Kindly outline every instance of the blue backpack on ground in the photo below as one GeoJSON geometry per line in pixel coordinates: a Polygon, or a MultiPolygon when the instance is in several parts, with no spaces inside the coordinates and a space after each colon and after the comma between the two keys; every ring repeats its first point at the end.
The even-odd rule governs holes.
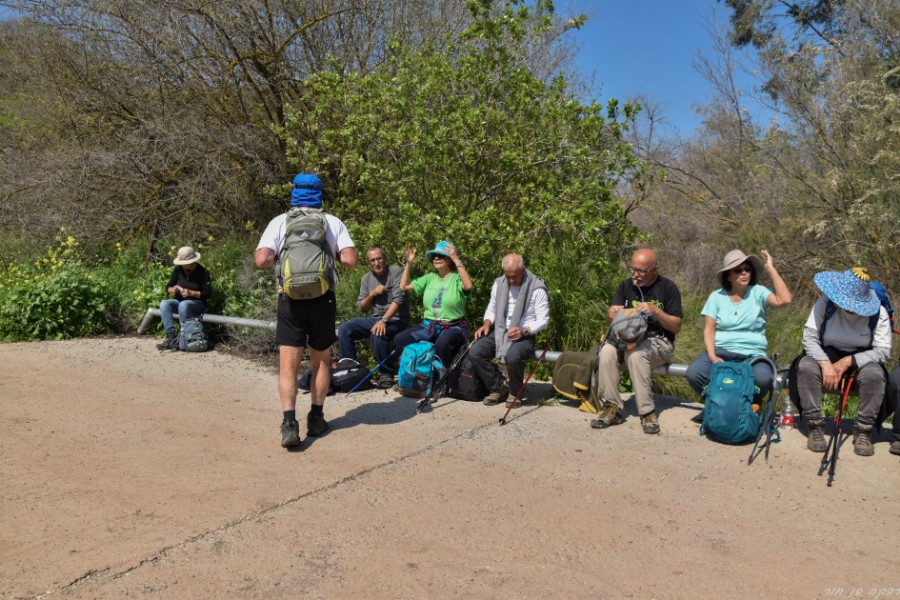
{"type": "Polygon", "coordinates": [[[753,410],[754,395],[757,391],[752,365],[752,359],[740,362],[721,362],[713,364],[709,376],[709,382],[702,393],[705,400],[703,421],[699,433],[719,442],[727,444],[741,444],[755,439],[760,428],[760,414],[753,410]]]}
{"type": "Polygon", "coordinates": [[[407,397],[424,398],[431,393],[431,386],[434,380],[435,371],[443,371],[443,366],[439,358],[435,356],[433,343],[425,341],[419,341],[405,347],[401,355],[398,368],[397,382],[400,393],[407,397]]]}

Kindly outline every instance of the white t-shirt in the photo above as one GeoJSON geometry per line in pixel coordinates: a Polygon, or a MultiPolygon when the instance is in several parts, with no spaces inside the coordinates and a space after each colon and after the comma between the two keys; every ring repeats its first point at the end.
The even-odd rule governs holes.
{"type": "MultiPolygon", "coordinates": [[[[345,224],[335,216],[325,213],[327,225],[326,236],[326,241],[336,259],[339,263],[339,254],[342,249],[356,247],[345,224]]],[[[271,220],[264,231],[256,249],[268,248],[274,251],[276,256],[276,273],[278,268],[278,258],[283,245],[287,213],[282,213],[271,220]]],[[[332,284],[337,286],[337,275],[336,270],[332,275],[332,284]]]]}

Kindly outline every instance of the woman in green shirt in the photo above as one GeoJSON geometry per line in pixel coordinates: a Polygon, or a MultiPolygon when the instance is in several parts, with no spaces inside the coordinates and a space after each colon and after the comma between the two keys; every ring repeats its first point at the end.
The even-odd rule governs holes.
{"type": "Polygon", "coordinates": [[[423,301],[425,317],[421,325],[412,327],[397,334],[394,339],[395,352],[398,357],[407,345],[419,341],[429,341],[435,344],[435,352],[445,365],[449,365],[457,353],[467,341],[467,324],[465,320],[465,308],[473,286],[472,282],[453,245],[443,239],[433,249],[426,252],[426,256],[433,266],[435,271],[410,281],[410,268],[417,255],[415,250],[406,245],[403,250],[406,261],[400,283],[402,289],[412,292],[423,301]]]}

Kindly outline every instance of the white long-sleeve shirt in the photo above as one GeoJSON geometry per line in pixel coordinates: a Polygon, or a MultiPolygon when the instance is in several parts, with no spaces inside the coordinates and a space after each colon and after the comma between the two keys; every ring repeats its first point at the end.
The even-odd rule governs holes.
{"type": "MultiPolygon", "coordinates": [[[[507,329],[517,326],[521,328],[527,327],[533,335],[549,326],[549,298],[546,290],[539,288],[533,290],[520,322],[516,324],[510,323],[522,286],[509,286],[509,303],[507,309],[507,329]]],[[[496,280],[492,287],[489,303],[482,319],[495,323],[496,311],[497,304],[496,300],[498,285],[496,280]]]]}

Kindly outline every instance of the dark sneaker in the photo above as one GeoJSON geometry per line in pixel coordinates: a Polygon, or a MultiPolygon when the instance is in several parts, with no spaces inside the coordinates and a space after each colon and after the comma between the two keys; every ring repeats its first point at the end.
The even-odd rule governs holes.
{"type": "Polygon", "coordinates": [[[167,334],[164,340],[156,346],[158,350],[178,350],[177,336],[174,334],[167,334]]]}
{"type": "Polygon", "coordinates": [[[317,437],[322,435],[329,430],[329,426],[323,414],[314,414],[310,412],[307,416],[307,436],[317,437]]]}
{"type": "Polygon", "coordinates": [[[900,455],[900,440],[896,440],[891,443],[889,450],[890,453],[896,455],[900,455]]]}
{"type": "Polygon", "coordinates": [[[299,446],[301,443],[299,436],[299,423],[295,421],[281,423],[281,434],[282,438],[281,445],[286,448],[299,446]]]}
{"type": "Polygon", "coordinates": [[[645,434],[660,434],[660,427],[655,412],[652,412],[640,417],[642,429],[645,434]]]}
{"type": "Polygon", "coordinates": [[[704,413],[701,409],[701,411],[692,417],[690,418],[691,422],[698,424],[702,424],[704,417],[704,413]]]}
{"type": "Polygon", "coordinates": [[[862,456],[870,456],[874,455],[874,448],[871,437],[873,428],[871,425],[866,425],[856,424],[853,437],[853,445],[855,454],[862,456]]]}
{"type": "Polygon", "coordinates": [[[597,415],[597,418],[591,421],[591,428],[602,429],[615,425],[621,424],[624,420],[621,411],[617,405],[611,402],[604,402],[597,415]]]}
{"type": "Polygon", "coordinates": [[[807,423],[809,430],[807,440],[807,448],[814,452],[824,453],[827,448],[827,444],[824,431],[825,425],[824,420],[812,420],[807,423]]]}
{"type": "Polygon", "coordinates": [[[393,375],[385,374],[381,374],[375,386],[379,389],[390,389],[394,387],[396,382],[393,375]]]}
{"type": "Polygon", "coordinates": [[[507,386],[502,383],[499,389],[490,393],[484,398],[483,403],[488,406],[496,405],[505,402],[509,395],[507,386]]]}

